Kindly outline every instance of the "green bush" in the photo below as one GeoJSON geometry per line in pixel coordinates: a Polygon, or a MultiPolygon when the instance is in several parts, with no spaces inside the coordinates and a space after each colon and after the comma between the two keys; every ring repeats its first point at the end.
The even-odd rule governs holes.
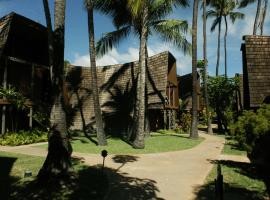
{"type": "Polygon", "coordinates": [[[0,145],[15,146],[29,144],[40,142],[44,142],[47,141],[47,137],[48,133],[46,132],[35,129],[34,129],[30,131],[26,131],[22,130],[18,132],[11,132],[7,133],[2,137],[0,139],[0,145]]]}
{"type": "Polygon", "coordinates": [[[237,122],[231,126],[231,132],[234,137],[238,142],[239,146],[246,149],[248,155],[251,160],[255,162],[263,164],[270,163],[270,109],[270,105],[263,105],[257,112],[249,111],[244,111],[242,116],[239,117],[237,122]]]}
{"type": "Polygon", "coordinates": [[[185,132],[189,131],[191,127],[192,117],[190,113],[181,113],[181,115],[179,121],[179,128],[183,130],[185,132]]]}

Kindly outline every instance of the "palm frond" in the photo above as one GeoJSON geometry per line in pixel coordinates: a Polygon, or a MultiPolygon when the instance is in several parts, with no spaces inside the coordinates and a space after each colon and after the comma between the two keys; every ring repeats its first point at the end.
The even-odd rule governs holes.
{"type": "Polygon", "coordinates": [[[218,24],[221,23],[222,19],[222,17],[218,17],[216,18],[215,19],[213,23],[212,23],[211,27],[210,31],[211,29],[211,32],[213,32],[218,24]]]}
{"type": "Polygon", "coordinates": [[[219,15],[216,11],[212,10],[210,10],[206,12],[206,18],[218,17],[219,15]]]}
{"type": "Polygon", "coordinates": [[[253,3],[257,1],[258,0],[241,0],[239,4],[239,8],[243,8],[248,6],[248,5],[253,3]]]}
{"type": "Polygon", "coordinates": [[[231,12],[229,15],[229,16],[232,21],[233,24],[237,19],[244,19],[245,15],[243,13],[239,12],[231,12]]]}
{"type": "Polygon", "coordinates": [[[141,9],[145,6],[146,2],[145,1],[147,0],[127,0],[129,8],[133,16],[135,16],[135,17],[140,15],[142,10],[144,9],[141,9]]]}
{"type": "Polygon", "coordinates": [[[175,29],[177,31],[184,32],[182,33],[187,33],[188,27],[188,22],[185,20],[171,19],[167,19],[165,20],[159,20],[152,23],[152,26],[159,26],[163,29],[175,29]]]}
{"type": "Polygon", "coordinates": [[[125,38],[129,34],[131,30],[131,26],[126,26],[122,28],[115,31],[104,34],[99,40],[96,45],[96,49],[97,57],[100,57],[104,55],[115,46],[117,46],[121,40],[125,38]]]}
{"type": "Polygon", "coordinates": [[[183,32],[186,32],[188,27],[187,26],[187,22],[185,23],[183,22],[180,29],[180,24],[173,26],[172,26],[174,22],[172,23],[169,22],[167,23],[163,21],[163,22],[153,25],[152,27],[160,36],[162,40],[166,42],[171,43],[181,50],[185,54],[191,54],[191,45],[183,34],[183,32]]]}

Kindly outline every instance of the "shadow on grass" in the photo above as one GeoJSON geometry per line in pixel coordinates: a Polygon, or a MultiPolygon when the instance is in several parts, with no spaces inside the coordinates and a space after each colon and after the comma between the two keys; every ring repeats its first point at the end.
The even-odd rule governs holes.
{"type": "Polygon", "coordinates": [[[0,193],[1,199],[9,199],[9,195],[10,193],[11,187],[10,187],[12,183],[16,182],[18,179],[17,177],[10,177],[9,175],[13,166],[13,165],[17,159],[18,158],[4,157],[0,157],[0,193]]]}
{"type": "Polygon", "coordinates": [[[157,134],[153,134],[149,137],[160,137],[167,136],[174,137],[178,137],[188,139],[190,138],[187,136],[182,135],[178,134],[169,134],[159,133],[157,134]]]}
{"type": "MultiPolygon", "coordinates": [[[[101,169],[100,165],[90,167],[77,163],[82,163],[84,160],[76,159],[72,161],[76,164],[74,167],[74,171],[69,178],[54,179],[50,179],[50,177],[44,182],[40,182],[34,178],[28,178],[20,179],[9,175],[16,158],[1,157],[0,160],[1,165],[0,166],[1,200],[15,199],[22,200],[31,200],[35,199],[40,200],[67,200],[72,199],[77,200],[100,200],[104,199],[109,200],[149,200],[147,199],[164,200],[157,197],[157,192],[159,191],[154,180],[137,178],[125,173],[121,173],[114,169],[110,168],[101,169]]],[[[137,160],[137,157],[115,156],[115,162],[123,163],[132,162],[137,160]]]]}
{"type": "MultiPolygon", "coordinates": [[[[252,191],[242,187],[239,187],[235,185],[231,185],[227,183],[224,183],[224,200],[263,200],[265,199],[262,194],[256,191],[252,191]]],[[[215,185],[214,181],[212,181],[201,187],[196,188],[196,200],[215,200],[215,185]]]]}
{"type": "MultiPolygon", "coordinates": [[[[224,182],[224,199],[227,200],[264,200],[266,195],[267,197],[266,191],[256,191],[255,189],[242,187],[239,185],[242,183],[236,184],[231,184],[224,182]]],[[[221,164],[221,166],[225,166],[232,169],[236,174],[240,174],[250,178],[250,179],[257,180],[262,180],[267,185],[266,181],[264,180],[268,179],[267,175],[250,163],[238,162],[227,160],[211,160],[210,162],[214,163],[215,164],[221,164]]],[[[215,199],[215,184],[213,179],[212,181],[207,183],[203,186],[195,189],[195,192],[197,196],[197,200],[215,199]]],[[[268,194],[269,196],[269,192],[268,190],[268,194]]]]}

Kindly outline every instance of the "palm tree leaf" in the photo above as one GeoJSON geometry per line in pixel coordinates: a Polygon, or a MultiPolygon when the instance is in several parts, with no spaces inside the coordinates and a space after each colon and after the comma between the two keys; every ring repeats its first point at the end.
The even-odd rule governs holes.
{"type": "Polygon", "coordinates": [[[229,16],[232,21],[233,24],[236,20],[237,19],[244,19],[245,15],[243,13],[239,12],[231,12],[229,15],[229,16]]]}
{"type": "Polygon", "coordinates": [[[241,2],[240,0],[239,8],[243,8],[249,5],[250,4],[251,4],[257,1],[258,0],[242,0],[241,2]]]}
{"type": "Polygon", "coordinates": [[[212,10],[210,10],[206,12],[206,18],[210,18],[219,16],[219,15],[216,11],[212,10]]]}
{"type": "Polygon", "coordinates": [[[188,22],[185,20],[171,19],[168,19],[164,20],[159,20],[152,23],[152,26],[159,26],[163,29],[175,29],[177,32],[177,30],[183,32],[183,33],[187,33],[188,29],[188,22]]]}
{"type": "Polygon", "coordinates": [[[211,32],[213,32],[218,24],[221,23],[222,19],[222,17],[219,17],[215,18],[215,19],[212,25],[211,26],[211,30],[210,28],[211,32]]]}
{"type": "Polygon", "coordinates": [[[176,47],[183,51],[184,54],[191,54],[191,44],[187,41],[186,37],[184,37],[182,32],[181,29],[185,31],[187,31],[187,24],[183,23],[181,28],[178,27],[180,27],[179,25],[173,26],[171,26],[170,22],[166,23],[167,22],[160,22],[162,23],[155,24],[151,27],[162,37],[160,38],[166,42],[174,44],[176,47]]]}
{"type": "Polygon", "coordinates": [[[97,56],[100,57],[104,55],[115,46],[119,44],[119,42],[129,34],[131,30],[131,26],[128,26],[124,27],[115,31],[104,34],[99,40],[96,45],[96,48],[97,56]]]}

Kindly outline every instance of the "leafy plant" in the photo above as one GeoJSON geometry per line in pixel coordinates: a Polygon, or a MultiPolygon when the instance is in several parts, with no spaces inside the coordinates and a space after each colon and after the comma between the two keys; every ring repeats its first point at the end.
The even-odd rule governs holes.
{"type": "Polygon", "coordinates": [[[215,77],[209,77],[208,88],[209,97],[209,101],[211,108],[215,111],[217,116],[218,126],[220,132],[227,132],[228,130],[228,126],[233,118],[232,116],[234,115],[233,110],[233,105],[235,105],[235,96],[236,92],[239,88],[239,79],[237,78],[229,78],[222,76],[219,76],[215,77]]]}
{"type": "Polygon", "coordinates": [[[6,89],[5,89],[1,87],[0,88],[0,98],[4,98],[8,100],[13,105],[18,109],[21,110],[25,109],[26,105],[25,106],[26,99],[20,92],[16,91],[17,90],[13,87],[10,87],[6,89]]]}
{"type": "Polygon", "coordinates": [[[184,132],[188,132],[190,130],[191,126],[192,117],[190,113],[181,113],[179,121],[179,128],[183,130],[184,132]]]}
{"type": "Polygon", "coordinates": [[[0,139],[0,145],[16,146],[21,145],[30,144],[39,142],[43,142],[47,141],[47,137],[48,133],[37,129],[32,129],[34,130],[26,131],[22,130],[17,132],[11,132],[7,133],[2,137],[0,139]]]}
{"type": "Polygon", "coordinates": [[[270,105],[263,105],[257,112],[249,111],[244,111],[242,116],[239,117],[237,122],[231,127],[231,132],[232,134],[238,142],[239,146],[245,148],[250,159],[256,162],[263,163],[270,163],[270,146],[269,148],[270,140],[270,105]]]}

